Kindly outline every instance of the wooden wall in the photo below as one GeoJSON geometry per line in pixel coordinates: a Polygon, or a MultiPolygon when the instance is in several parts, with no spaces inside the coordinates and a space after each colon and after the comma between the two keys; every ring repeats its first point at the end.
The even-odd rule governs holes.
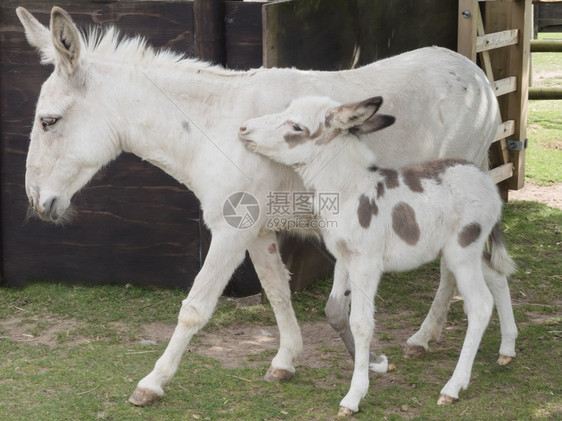
{"type": "Polygon", "coordinates": [[[287,67],[292,66],[302,69],[337,70],[349,68],[355,63],[360,66],[410,50],[427,46],[437,45],[455,50],[457,42],[457,1],[421,0],[414,1],[406,0],[294,0],[285,2],[266,4],[263,15],[264,27],[268,29],[264,34],[264,66],[269,67],[287,67]]]}
{"type": "MultiPolygon", "coordinates": [[[[30,282],[41,281],[95,284],[106,283],[150,285],[188,289],[200,268],[210,241],[210,235],[203,225],[197,199],[184,187],[158,169],[126,153],[110,165],[73,199],[77,215],[73,222],[63,227],[54,226],[37,220],[25,221],[27,200],[24,189],[25,160],[35,105],[41,84],[50,74],[51,68],[38,65],[37,53],[28,45],[15,12],[17,6],[25,6],[44,24],[48,23],[51,3],[43,0],[3,0],[0,5],[0,90],[2,94],[0,124],[0,218],[2,266],[0,270],[3,285],[20,286],[30,282]]],[[[215,22],[223,33],[224,45],[222,64],[231,68],[244,69],[266,66],[292,66],[303,69],[337,70],[366,63],[426,45],[440,45],[454,49],[456,45],[456,3],[437,0],[294,0],[275,3],[224,2],[224,19],[215,22]]],[[[195,55],[197,41],[194,19],[194,1],[172,0],[155,1],[137,0],[86,0],[80,1],[58,0],[56,4],[66,9],[79,26],[116,24],[124,34],[142,34],[156,47],[164,47],[195,55]]],[[[319,276],[326,276],[331,272],[330,257],[316,245],[299,241],[283,240],[282,252],[297,282],[295,288],[303,287],[319,276]]],[[[247,259],[229,285],[228,294],[241,295],[257,292],[259,287],[251,262],[247,259]]],[[[220,0],[195,0],[199,5],[220,0]]]]}
{"type": "MultiPolygon", "coordinates": [[[[200,268],[210,239],[203,226],[197,199],[183,186],[157,168],[129,154],[124,154],[99,174],[73,200],[77,215],[73,222],[61,227],[35,220],[25,221],[27,202],[24,186],[25,160],[35,105],[41,85],[51,72],[51,66],[41,66],[35,50],[28,45],[15,11],[16,6],[24,6],[48,26],[51,3],[46,1],[4,0],[0,5],[0,90],[2,94],[0,125],[1,146],[0,150],[1,230],[2,281],[4,285],[19,286],[38,281],[96,284],[107,283],[149,285],[187,289],[200,268]]],[[[194,55],[193,2],[179,1],[63,1],[56,2],[71,14],[78,26],[116,24],[123,34],[140,34],[147,37],[155,47],[164,47],[194,55]]],[[[240,2],[227,5],[225,30],[229,35],[227,61],[229,67],[245,69],[261,65],[261,7],[257,4],[246,7],[246,12],[237,10],[240,2]]],[[[251,265],[248,261],[228,288],[231,294],[246,294],[259,291],[259,286],[251,265]]]]}

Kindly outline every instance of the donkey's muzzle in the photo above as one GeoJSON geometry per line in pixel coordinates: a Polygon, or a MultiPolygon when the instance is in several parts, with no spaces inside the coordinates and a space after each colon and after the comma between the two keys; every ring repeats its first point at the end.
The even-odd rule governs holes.
{"type": "Polygon", "coordinates": [[[29,201],[31,209],[44,221],[53,222],[57,222],[65,212],[66,208],[62,199],[55,195],[49,195],[46,200],[42,200],[39,191],[36,187],[32,187],[29,191],[29,201]]]}
{"type": "Polygon", "coordinates": [[[41,212],[40,216],[45,217],[49,220],[56,221],[61,215],[58,214],[57,203],[60,200],[55,196],[49,196],[46,201],[42,204],[43,212],[41,212]]]}

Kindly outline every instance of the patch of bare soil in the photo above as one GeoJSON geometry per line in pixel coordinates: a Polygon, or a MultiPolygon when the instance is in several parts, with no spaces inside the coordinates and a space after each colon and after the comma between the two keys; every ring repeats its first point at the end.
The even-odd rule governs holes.
{"type": "MultiPolygon", "coordinates": [[[[46,345],[52,348],[57,342],[57,337],[77,328],[81,323],[71,319],[61,319],[54,316],[24,318],[15,316],[4,320],[0,320],[0,332],[2,332],[1,338],[7,338],[15,342],[22,342],[46,345]]],[[[84,337],[73,341],[73,343],[85,342],[84,337]]]]}
{"type": "Polygon", "coordinates": [[[524,188],[516,191],[509,191],[509,199],[539,202],[558,209],[562,210],[562,183],[558,183],[550,186],[540,186],[530,182],[526,182],[524,188]]]}

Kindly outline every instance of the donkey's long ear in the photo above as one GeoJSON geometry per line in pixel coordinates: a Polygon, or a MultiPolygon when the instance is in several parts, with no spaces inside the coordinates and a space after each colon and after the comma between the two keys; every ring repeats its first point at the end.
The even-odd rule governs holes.
{"type": "Polygon", "coordinates": [[[51,20],[50,25],[52,40],[56,53],[56,67],[70,76],[77,68],[81,49],[81,39],[78,30],[67,12],[58,7],[53,7],[51,14],[51,20]]]}
{"type": "Polygon", "coordinates": [[[367,99],[364,101],[342,105],[328,110],[326,117],[326,125],[343,130],[349,130],[357,135],[369,133],[380,130],[393,124],[396,118],[389,115],[382,115],[376,114],[383,102],[382,97],[378,96],[367,99]]]}
{"type": "Polygon", "coordinates": [[[55,52],[51,37],[51,34],[48,28],[43,25],[28,11],[24,7],[19,7],[15,10],[17,15],[24,28],[26,37],[30,45],[36,48],[40,51],[42,64],[53,64],[55,61],[55,52]]]}

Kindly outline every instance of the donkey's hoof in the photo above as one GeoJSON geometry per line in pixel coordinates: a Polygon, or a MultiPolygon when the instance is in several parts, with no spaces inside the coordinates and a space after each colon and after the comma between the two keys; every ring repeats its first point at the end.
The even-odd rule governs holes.
{"type": "Polygon", "coordinates": [[[497,361],[498,364],[502,366],[508,365],[512,360],[513,358],[509,356],[504,355],[500,355],[497,361]]]}
{"type": "Polygon", "coordinates": [[[457,399],[449,396],[447,395],[441,394],[437,402],[437,405],[448,405],[453,403],[458,400],[457,399]]]}
{"type": "Polygon", "coordinates": [[[377,356],[373,354],[372,353],[369,364],[369,369],[374,372],[381,373],[385,373],[392,370],[389,368],[393,365],[391,363],[389,366],[388,359],[385,355],[381,355],[377,356]]]}
{"type": "Polygon", "coordinates": [[[267,372],[264,378],[267,382],[276,382],[287,381],[293,378],[294,373],[290,372],[290,371],[272,367],[270,367],[267,372]]]}
{"type": "Polygon", "coordinates": [[[137,388],[134,392],[129,398],[129,402],[136,406],[144,407],[145,406],[149,406],[157,402],[161,399],[161,396],[154,392],[148,389],[137,388]]]}
{"type": "Polygon", "coordinates": [[[423,357],[426,353],[426,349],[422,346],[414,345],[409,345],[407,344],[404,348],[403,356],[410,359],[423,357]]]}
{"type": "Polygon", "coordinates": [[[338,411],[338,417],[349,417],[353,416],[354,412],[354,411],[346,407],[342,406],[341,405],[338,411]]]}

